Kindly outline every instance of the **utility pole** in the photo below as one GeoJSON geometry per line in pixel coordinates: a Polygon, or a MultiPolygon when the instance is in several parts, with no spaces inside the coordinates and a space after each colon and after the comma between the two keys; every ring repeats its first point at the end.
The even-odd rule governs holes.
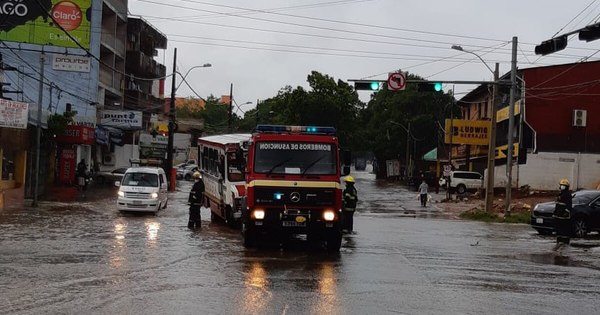
{"type": "Polygon", "coordinates": [[[41,144],[41,136],[42,104],[43,98],[44,76],[44,70],[45,56],[43,52],[40,55],[40,76],[39,83],[38,100],[37,117],[36,148],[35,171],[34,184],[33,195],[33,199],[32,206],[37,208],[38,204],[38,198],[39,176],[39,172],[41,144]]]}
{"type": "MultiPolygon", "coordinates": [[[[491,119],[490,138],[488,146],[488,155],[487,168],[488,170],[486,184],[485,209],[486,212],[492,212],[493,208],[494,188],[494,178],[495,158],[496,152],[495,148],[496,140],[496,120],[497,122],[496,113],[496,102],[498,91],[498,84],[493,84],[493,88],[491,104],[492,108],[491,113],[491,119]]],[[[497,82],[499,79],[499,63],[496,63],[494,73],[494,82],[498,83],[497,82]]]]}
{"type": "Polygon", "coordinates": [[[175,85],[176,77],[176,69],[177,47],[174,50],[173,66],[172,81],[171,95],[169,113],[168,135],[167,154],[167,159],[165,167],[165,172],[169,179],[170,186],[168,191],[175,191],[175,176],[172,172],[173,164],[174,138],[174,134],[176,130],[176,110],[175,106],[176,84],[175,85]]]}
{"type": "Polygon", "coordinates": [[[231,133],[232,131],[232,127],[233,109],[233,83],[231,83],[230,88],[229,110],[228,115],[228,132],[231,133]]]}
{"type": "Polygon", "coordinates": [[[510,216],[511,212],[510,204],[511,206],[512,179],[513,145],[514,139],[513,135],[514,131],[514,106],[516,95],[516,91],[517,51],[518,38],[516,36],[512,38],[512,49],[511,72],[511,85],[509,101],[509,113],[507,143],[507,151],[506,172],[507,180],[506,187],[505,210],[504,212],[505,216],[510,216]]]}
{"type": "Polygon", "coordinates": [[[409,163],[410,156],[409,151],[410,153],[410,120],[408,123],[408,127],[406,130],[407,134],[406,147],[406,166],[405,170],[406,180],[408,184],[409,175],[410,161],[409,163]]]}

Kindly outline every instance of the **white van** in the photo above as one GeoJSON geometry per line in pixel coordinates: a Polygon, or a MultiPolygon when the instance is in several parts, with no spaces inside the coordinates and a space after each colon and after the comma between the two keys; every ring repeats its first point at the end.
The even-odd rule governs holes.
{"type": "MultiPolygon", "coordinates": [[[[479,173],[475,172],[463,171],[452,171],[450,178],[450,187],[451,191],[455,191],[459,194],[463,194],[469,190],[474,190],[479,189],[483,187],[483,176],[479,173]]],[[[442,177],[439,181],[440,186],[446,187],[446,179],[442,177]]]]}
{"type": "Polygon", "coordinates": [[[150,167],[130,167],[125,173],[121,182],[115,182],[115,186],[119,187],[118,196],[118,201],[117,205],[119,211],[131,211],[152,212],[156,213],[161,209],[166,208],[168,200],[167,181],[165,173],[162,168],[150,167]]]}

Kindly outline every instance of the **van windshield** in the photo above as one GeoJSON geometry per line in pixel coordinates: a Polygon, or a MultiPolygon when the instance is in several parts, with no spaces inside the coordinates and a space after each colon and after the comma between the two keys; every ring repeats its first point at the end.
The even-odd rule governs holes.
{"type": "Polygon", "coordinates": [[[151,187],[158,187],[158,177],[156,174],[144,173],[126,173],[124,177],[122,182],[122,186],[130,186],[151,187]]]}

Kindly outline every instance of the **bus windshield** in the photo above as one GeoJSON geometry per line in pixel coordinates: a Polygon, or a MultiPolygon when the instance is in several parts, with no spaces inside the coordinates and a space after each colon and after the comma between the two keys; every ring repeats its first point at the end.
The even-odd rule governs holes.
{"type": "Polygon", "coordinates": [[[335,146],[330,143],[292,142],[258,142],[255,146],[254,170],[256,173],[277,174],[321,175],[332,175],[336,174],[336,155],[335,146]]]}

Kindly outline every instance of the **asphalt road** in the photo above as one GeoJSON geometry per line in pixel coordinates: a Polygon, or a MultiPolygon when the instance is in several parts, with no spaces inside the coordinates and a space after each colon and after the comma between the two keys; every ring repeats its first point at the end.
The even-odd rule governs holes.
{"type": "Polygon", "coordinates": [[[187,207],[185,203],[190,184],[182,183],[170,198],[169,206],[157,216],[118,214],[113,197],[93,202],[67,203],[43,203],[39,209],[24,208],[0,212],[0,311],[6,314],[372,314],[597,314],[600,304],[600,250],[589,241],[555,250],[554,238],[537,236],[532,229],[524,225],[489,224],[438,219],[435,204],[421,209],[415,193],[395,184],[379,183],[368,172],[355,172],[360,201],[355,220],[356,235],[345,236],[340,255],[333,254],[298,243],[285,248],[244,249],[239,232],[210,221],[207,208],[202,210],[203,228],[195,233],[187,229],[187,207]]]}

